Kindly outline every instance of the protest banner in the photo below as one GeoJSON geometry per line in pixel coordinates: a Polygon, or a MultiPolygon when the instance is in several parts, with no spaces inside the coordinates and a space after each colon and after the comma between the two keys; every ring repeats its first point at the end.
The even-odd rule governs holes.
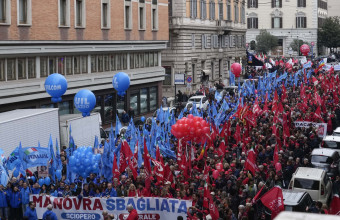
{"type": "Polygon", "coordinates": [[[317,133],[319,137],[325,137],[327,134],[327,124],[325,123],[318,123],[306,121],[296,121],[295,123],[294,121],[295,127],[302,127],[307,128],[311,126],[312,126],[312,127],[317,129],[317,133]]]}
{"type": "Polygon", "coordinates": [[[182,216],[186,220],[187,212],[187,208],[192,206],[192,201],[188,200],[181,200],[169,198],[149,197],[128,197],[122,198],[118,197],[104,198],[86,198],[78,199],[78,197],[56,197],[48,196],[30,195],[30,201],[36,202],[36,210],[39,219],[42,219],[43,213],[48,209],[46,208],[49,204],[53,204],[53,210],[56,214],[58,219],[97,219],[95,220],[103,219],[102,212],[106,211],[110,214],[114,214],[115,218],[121,220],[126,219],[128,215],[127,206],[131,205],[138,211],[139,219],[148,220],[168,220],[177,219],[178,216],[182,216]]]}

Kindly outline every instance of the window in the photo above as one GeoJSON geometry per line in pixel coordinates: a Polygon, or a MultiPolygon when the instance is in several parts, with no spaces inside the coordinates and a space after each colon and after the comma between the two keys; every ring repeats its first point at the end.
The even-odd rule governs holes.
{"type": "Polygon", "coordinates": [[[277,7],[282,8],[282,0],[272,0],[271,4],[272,2],[272,8],[273,8],[277,7]]]}
{"type": "Polygon", "coordinates": [[[40,57],[40,77],[47,77],[48,75],[48,63],[47,65],[48,58],[46,57],[40,57]]]}
{"type": "Polygon", "coordinates": [[[158,101],[157,95],[158,91],[157,93],[157,87],[150,87],[149,91],[150,99],[150,111],[156,110],[157,108],[157,99],[158,101]]]}
{"type": "Polygon", "coordinates": [[[247,18],[247,28],[250,29],[258,29],[258,18],[256,17],[249,17],[251,18],[247,18]]]}
{"type": "Polygon", "coordinates": [[[16,60],[14,59],[7,59],[7,81],[11,80],[15,80],[16,78],[16,71],[15,64],[16,60]]]}
{"type": "Polygon", "coordinates": [[[214,79],[215,69],[214,65],[214,61],[211,61],[211,69],[212,79],[214,79]]]}
{"type": "Polygon", "coordinates": [[[157,30],[158,28],[158,9],[157,0],[153,0],[152,3],[152,7],[151,5],[152,9],[151,20],[152,30],[157,30]]]}
{"type": "Polygon", "coordinates": [[[295,178],[294,181],[294,188],[301,188],[309,190],[319,190],[319,186],[320,182],[319,181],[307,179],[295,178]]]}
{"type": "Polygon", "coordinates": [[[227,20],[230,21],[231,21],[231,7],[230,2],[228,2],[227,7],[227,20]]]}
{"type": "Polygon", "coordinates": [[[139,30],[145,30],[146,23],[145,19],[146,21],[145,5],[144,0],[140,0],[139,3],[139,30]]]}
{"type": "MultiPolygon", "coordinates": [[[[148,89],[146,88],[144,88],[140,90],[140,113],[143,114],[148,112],[148,105],[149,101],[148,96],[148,89]]],[[[156,101],[155,99],[154,101],[156,101]]]]}
{"type": "Polygon", "coordinates": [[[297,7],[306,7],[306,0],[297,0],[297,7]]]}
{"type": "Polygon", "coordinates": [[[204,0],[200,0],[200,9],[201,19],[206,19],[206,1],[204,0]]]}
{"type": "Polygon", "coordinates": [[[195,84],[196,80],[196,65],[197,64],[193,63],[191,69],[192,67],[192,75],[193,81],[195,84]]]}
{"type": "Polygon", "coordinates": [[[163,85],[171,85],[171,66],[164,66],[165,72],[165,77],[163,83],[163,85]]]}
{"type": "Polygon", "coordinates": [[[157,66],[159,65],[158,60],[158,52],[155,52],[154,55],[154,65],[157,66]]]}
{"type": "Polygon", "coordinates": [[[144,56],[145,60],[145,67],[149,67],[149,54],[147,53],[146,52],[144,56]]]}
{"type": "Polygon", "coordinates": [[[66,26],[66,27],[70,25],[70,19],[69,21],[70,11],[70,5],[69,1],[71,0],[59,0],[59,26],[64,27],[62,26],[66,26]]]}
{"type": "Polygon", "coordinates": [[[1,23],[4,24],[10,24],[10,13],[11,9],[10,2],[12,1],[8,0],[0,0],[0,25],[1,23]]]}
{"type": "Polygon", "coordinates": [[[103,72],[103,55],[97,55],[97,60],[98,72],[103,72]]]}
{"type": "Polygon", "coordinates": [[[125,29],[132,29],[132,8],[131,1],[129,1],[125,0],[124,20],[125,24],[125,29]]]}
{"type": "Polygon", "coordinates": [[[104,67],[104,71],[110,71],[109,58],[109,56],[108,55],[104,55],[103,58],[104,67]]]}
{"type": "Polygon", "coordinates": [[[68,56],[67,58],[66,56],[66,75],[73,75],[72,59],[72,58],[73,57],[68,56]]]}
{"type": "Polygon", "coordinates": [[[75,74],[80,74],[80,57],[78,56],[74,56],[73,59],[73,67],[74,65],[73,72],[75,74]]]}
{"type": "Polygon", "coordinates": [[[150,67],[153,67],[154,65],[154,54],[152,51],[149,55],[149,59],[150,67]]]}
{"type": "Polygon", "coordinates": [[[132,110],[133,110],[135,114],[139,115],[140,113],[139,114],[138,104],[141,102],[137,99],[139,98],[139,94],[137,93],[133,93],[135,94],[131,94],[130,97],[130,108],[132,108],[132,110]]]}
{"type": "Polygon", "coordinates": [[[91,71],[92,73],[97,72],[97,66],[96,55],[91,55],[91,71]]]}
{"type": "Polygon", "coordinates": [[[214,0],[210,0],[209,7],[209,12],[210,18],[211,20],[215,20],[215,4],[214,0]]]}
{"type": "Polygon", "coordinates": [[[27,59],[24,58],[18,58],[18,79],[26,79],[26,64],[25,60],[27,59]]]}
{"type": "Polygon", "coordinates": [[[139,56],[139,67],[142,68],[144,67],[144,53],[140,53],[139,56]]]}
{"type": "Polygon", "coordinates": [[[245,8],[242,4],[241,11],[241,23],[245,24],[245,8]]]}
{"type": "Polygon", "coordinates": [[[0,59],[0,81],[5,81],[5,59],[0,59]]]}
{"type": "Polygon", "coordinates": [[[307,28],[307,18],[305,17],[296,17],[296,28],[307,28]]]}
{"type": "Polygon", "coordinates": [[[85,0],[75,0],[75,27],[81,27],[81,28],[85,27],[85,0]]]}
{"type": "Polygon", "coordinates": [[[18,0],[18,25],[32,24],[31,23],[31,0],[18,0]]]}
{"type": "Polygon", "coordinates": [[[88,73],[88,56],[81,56],[81,72],[84,73],[88,73]]]}
{"type": "Polygon", "coordinates": [[[273,17],[272,20],[272,28],[282,28],[282,17],[273,17]]]}
{"type": "Polygon", "coordinates": [[[197,0],[190,0],[190,17],[192,18],[196,18],[197,16],[197,0]]]}
{"type": "Polygon", "coordinates": [[[258,8],[258,0],[248,0],[248,8],[258,8]]]}
{"type": "Polygon", "coordinates": [[[102,28],[110,28],[110,1],[108,0],[102,0],[102,28]]]}
{"type": "Polygon", "coordinates": [[[221,2],[218,3],[219,9],[219,20],[223,20],[223,3],[221,2]]]}
{"type": "Polygon", "coordinates": [[[235,3],[234,8],[234,22],[236,22],[237,24],[238,20],[238,7],[235,3]]]}
{"type": "Polygon", "coordinates": [[[49,57],[48,64],[49,71],[49,75],[57,72],[56,67],[57,66],[56,63],[56,58],[54,57],[49,57]]]}
{"type": "Polygon", "coordinates": [[[64,63],[65,65],[65,61],[64,57],[58,57],[57,60],[57,70],[59,74],[64,75],[65,75],[65,68],[64,63]]]}
{"type": "Polygon", "coordinates": [[[112,54],[110,56],[110,61],[111,71],[112,71],[116,70],[116,63],[115,56],[116,55],[112,54]]]}
{"type": "Polygon", "coordinates": [[[36,78],[35,61],[35,58],[27,58],[27,69],[28,77],[29,79],[34,78],[36,78]]]}

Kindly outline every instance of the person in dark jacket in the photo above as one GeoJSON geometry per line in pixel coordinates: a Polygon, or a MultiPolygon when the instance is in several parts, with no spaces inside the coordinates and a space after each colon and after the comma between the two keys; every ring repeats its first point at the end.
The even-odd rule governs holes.
{"type": "Polygon", "coordinates": [[[124,125],[124,126],[128,125],[128,124],[130,120],[129,115],[125,112],[127,111],[123,111],[121,120],[124,125]]]}
{"type": "Polygon", "coordinates": [[[8,219],[8,205],[7,201],[8,199],[8,195],[6,190],[4,186],[0,184],[0,218],[4,219],[8,219]]]}
{"type": "Polygon", "coordinates": [[[57,220],[57,218],[56,214],[52,211],[53,207],[52,204],[50,204],[47,206],[47,210],[43,215],[43,220],[57,220]]]}
{"type": "Polygon", "coordinates": [[[17,186],[15,186],[14,185],[13,190],[9,191],[9,196],[8,194],[10,205],[10,219],[14,220],[18,220],[22,219],[22,206],[21,208],[22,200],[22,195],[17,186]]]}
{"type": "Polygon", "coordinates": [[[31,202],[33,201],[29,202],[29,207],[27,208],[25,214],[24,212],[24,217],[25,217],[29,220],[35,220],[39,219],[37,217],[36,208],[35,210],[36,205],[35,202],[31,202]]]}

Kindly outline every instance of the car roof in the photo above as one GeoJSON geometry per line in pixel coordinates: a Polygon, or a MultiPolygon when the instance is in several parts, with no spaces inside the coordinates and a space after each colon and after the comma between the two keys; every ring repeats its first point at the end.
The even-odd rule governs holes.
{"type": "Polygon", "coordinates": [[[336,150],[327,148],[316,148],[312,151],[312,155],[311,153],[312,157],[314,155],[320,155],[329,157],[333,157],[331,156],[336,152],[337,152],[336,150]]]}
{"type": "Polygon", "coordinates": [[[207,96],[201,95],[197,96],[193,96],[188,99],[197,98],[202,98],[207,96]]]}
{"type": "Polygon", "coordinates": [[[325,171],[322,169],[315,168],[303,167],[298,167],[294,175],[294,177],[298,178],[307,179],[311,179],[315,180],[316,179],[320,179],[325,171]]]}
{"type": "Polygon", "coordinates": [[[304,192],[292,190],[288,190],[284,189],[285,190],[282,190],[284,202],[284,205],[297,206],[305,194],[307,194],[307,192],[304,192]]]}
{"type": "Polygon", "coordinates": [[[324,136],[323,141],[331,141],[340,142],[340,136],[336,136],[330,135],[325,137],[324,136]]]}
{"type": "Polygon", "coordinates": [[[332,132],[335,133],[340,133],[340,127],[338,127],[332,132]]]}

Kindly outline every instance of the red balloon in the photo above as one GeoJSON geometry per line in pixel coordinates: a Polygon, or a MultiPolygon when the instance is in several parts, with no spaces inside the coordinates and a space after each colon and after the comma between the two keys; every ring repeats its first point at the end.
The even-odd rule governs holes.
{"type": "Polygon", "coordinates": [[[223,169],[223,164],[221,163],[217,163],[215,167],[216,167],[216,168],[220,173],[223,169]]]}
{"type": "Polygon", "coordinates": [[[191,114],[190,114],[186,117],[189,118],[193,118],[195,117],[191,114]]]}
{"type": "Polygon", "coordinates": [[[305,56],[307,56],[310,51],[310,49],[308,45],[306,44],[302,44],[304,45],[301,45],[300,49],[301,53],[305,56]]]}
{"type": "Polygon", "coordinates": [[[204,134],[209,134],[210,132],[210,128],[209,127],[205,127],[202,129],[204,134]]]}
{"type": "Polygon", "coordinates": [[[214,170],[212,174],[213,178],[216,179],[217,179],[219,175],[219,171],[218,170],[214,170]]]}
{"type": "Polygon", "coordinates": [[[235,76],[236,77],[240,77],[240,76],[242,69],[241,65],[238,63],[233,63],[231,66],[231,71],[235,76]]]}

